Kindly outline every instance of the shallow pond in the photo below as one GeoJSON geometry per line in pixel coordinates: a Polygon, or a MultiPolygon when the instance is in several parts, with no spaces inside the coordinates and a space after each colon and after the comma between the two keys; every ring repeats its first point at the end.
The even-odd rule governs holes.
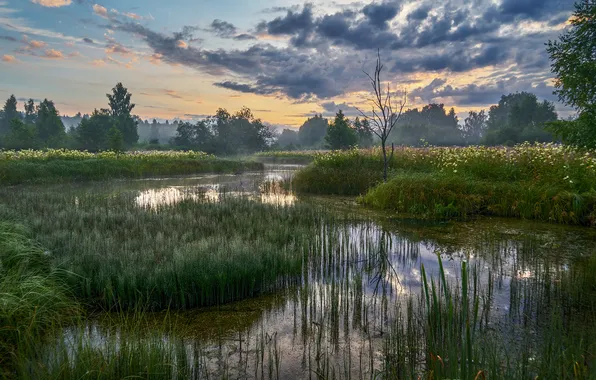
{"type": "MultiPolygon", "coordinates": [[[[383,345],[391,326],[411,301],[411,305],[419,305],[423,282],[421,270],[423,265],[429,278],[436,280],[440,273],[438,256],[442,261],[446,280],[455,284],[460,281],[462,261],[471,268],[482,303],[479,307],[481,317],[512,341],[521,339],[519,332],[526,316],[540,314],[540,301],[532,302],[532,292],[541,281],[556,281],[568,268],[574,257],[596,253],[596,236],[591,229],[551,225],[525,221],[483,218],[465,222],[425,222],[361,209],[350,199],[298,197],[291,192],[288,181],[298,165],[268,165],[265,172],[230,175],[206,175],[49,186],[43,190],[70,193],[76,206],[84,194],[95,193],[110,196],[128,192],[138,208],[157,213],[182,201],[219,203],[238,196],[287,208],[301,202],[315,203],[331,213],[349,214],[348,222],[321,233],[330,233],[338,243],[331,252],[323,243],[315,259],[304,265],[307,269],[297,284],[279,292],[216,307],[174,312],[148,312],[143,314],[142,323],[165,340],[182,342],[184,349],[176,355],[188,355],[196,364],[196,377],[269,378],[373,378],[383,371],[383,345]]],[[[105,313],[91,316],[84,328],[67,328],[58,341],[72,347],[72,354],[81,348],[81,341],[100,347],[124,339],[135,330],[136,325],[105,313]]],[[[131,313],[131,321],[139,317],[131,313]]]]}

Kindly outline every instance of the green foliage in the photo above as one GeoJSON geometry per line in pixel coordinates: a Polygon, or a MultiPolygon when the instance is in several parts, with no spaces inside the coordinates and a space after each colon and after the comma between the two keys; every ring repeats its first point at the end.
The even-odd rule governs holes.
{"type": "Polygon", "coordinates": [[[572,27],[559,37],[559,41],[549,41],[547,50],[552,60],[551,69],[556,76],[555,87],[557,88],[556,92],[562,102],[577,109],[579,113],[578,119],[571,121],[559,121],[550,125],[550,129],[565,143],[592,148],[596,148],[596,61],[593,54],[596,49],[596,5],[588,1],[582,1],[575,4],[575,11],[571,19],[572,27]]]}
{"type": "Polygon", "coordinates": [[[439,146],[452,145],[461,145],[463,142],[462,134],[458,126],[458,120],[453,109],[447,111],[442,104],[429,104],[420,109],[416,108],[405,111],[400,118],[389,139],[390,141],[401,145],[418,146],[424,141],[430,144],[439,146]]]}
{"type": "Polygon", "coordinates": [[[14,95],[11,95],[6,101],[2,111],[2,116],[0,119],[0,137],[5,135],[10,132],[11,123],[13,119],[20,119],[20,116],[17,110],[17,101],[14,95]]]}
{"type": "Polygon", "coordinates": [[[343,150],[352,148],[356,146],[358,142],[358,136],[355,130],[350,126],[349,121],[344,115],[341,109],[336,115],[334,122],[328,127],[325,139],[327,148],[334,150],[343,150]]]}
{"type": "Polygon", "coordinates": [[[205,120],[200,121],[195,124],[184,122],[178,124],[176,136],[172,140],[173,144],[180,148],[199,150],[214,154],[223,155],[249,154],[267,149],[273,136],[272,132],[260,119],[256,119],[248,108],[243,108],[234,115],[230,115],[225,109],[218,109],[216,115],[205,120]]]}
{"type": "Polygon", "coordinates": [[[88,118],[83,118],[78,127],[75,128],[75,138],[77,142],[77,146],[82,149],[88,150],[94,152],[108,149],[110,148],[108,135],[114,124],[112,117],[107,110],[94,110],[93,114],[88,118]]]}
{"type": "Polygon", "coordinates": [[[9,149],[31,149],[36,148],[38,144],[37,139],[37,131],[35,125],[25,123],[19,119],[13,119],[10,126],[10,132],[4,137],[4,146],[9,149]]]}
{"type": "Polygon", "coordinates": [[[358,138],[358,147],[363,148],[368,148],[372,147],[373,143],[373,133],[372,133],[369,120],[367,119],[360,120],[357,116],[354,121],[353,126],[358,138]]]}
{"type": "Polygon", "coordinates": [[[282,132],[277,139],[277,145],[281,148],[290,149],[290,147],[295,149],[299,147],[300,143],[299,136],[297,131],[285,128],[282,132]]]}
{"type": "Polygon", "coordinates": [[[571,28],[567,29],[565,33],[560,36],[558,41],[549,41],[547,50],[552,62],[551,69],[556,75],[555,87],[560,100],[566,104],[576,108],[581,112],[596,105],[596,63],[594,55],[596,48],[596,5],[589,1],[578,1],[575,5],[575,10],[571,19],[571,28]]]}
{"type": "Polygon", "coordinates": [[[115,125],[113,125],[108,132],[108,141],[109,149],[115,152],[122,152],[124,149],[124,139],[122,133],[119,128],[115,125]]]}
{"type": "Polygon", "coordinates": [[[131,103],[131,95],[128,91],[121,83],[118,83],[112,90],[112,94],[107,94],[109,101],[111,115],[114,120],[113,122],[121,132],[125,146],[131,146],[138,141],[137,122],[130,113],[135,106],[135,104],[131,103]]]}
{"type": "Polygon", "coordinates": [[[527,92],[523,92],[501,96],[498,105],[491,106],[488,117],[487,128],[487,132],[482,141],[487,145],[513,145],[524,142],[548,142],[552,141],[552,136],[545,128],[548,123],[557,120],[557,115],[554,108],[554,104],[547,101],[546,100],[540,103],[535,95],[527,92]]]}
{"type": "Polygon", "coordinates": [[[54,148],[60,147],[64,142],[66,136],[66,132],[57,110],[53,102],[46,99],[40,103],[37,109],[37,117],[36,121],[37,135],[41,145],[45,147],[54,148]]]}
{"type": "Polygon", "coordinates": [[[327,119],[323,118],[322,115],[316,115],[313,117],[308,119],[299,129],[298,134],[301,146],[305,148],[322,148],[324,144],[324,139],[327,133],[328,123],[327,119]]]}
{"type": "Polygon", "coordinates": [[[35,124],[36,119],[37,117],[37,113],[33,99],[29,99],[25,104],[25,123],[30,124],[35,124]]]}
{"type": "Polygon", "coordinates": [[[483,109],[479,112],[471,111],[470,110],[469,115],[464,122],[464,127],[462,131],[465,142],[469,145],[475,144],[479,144],[487,128],[488,116],[483,109]]]}
{"type": "Polygon", "coordinates": [[[575,120],[556,121],[549,124],[548,128],[563,141],[568,144],[592,149],[596,149],[596,106],[590,108],[586,108],[575,120]]]}

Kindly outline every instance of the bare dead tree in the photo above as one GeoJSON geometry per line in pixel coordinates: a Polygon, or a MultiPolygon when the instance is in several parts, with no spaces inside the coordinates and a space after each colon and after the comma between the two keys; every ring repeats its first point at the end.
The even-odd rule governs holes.
{"type": "Polygon", "coordinates": [[[387,153],[387,140],[390,134],[402,116],[403,110],[406,104],[406,91],[402,99],[396,101],[393,97],[390,84],[387,84],[386,91],[384,90],[381,78],[382,71],[384,67],[381,60],[380,51],[378,51],[375,70],[373,76],[364,71],[370,81],[373,91],[370,101],[373,110],[367,114],[359,109],[360,114],[369,121],[369,130],[380,139],[381,143],[384,163],[383,172],[383,180],[387,181],[388,164],[393,157],[394,149],[394,144],[391,145],[391,153],[389,157],[387,153]]]}

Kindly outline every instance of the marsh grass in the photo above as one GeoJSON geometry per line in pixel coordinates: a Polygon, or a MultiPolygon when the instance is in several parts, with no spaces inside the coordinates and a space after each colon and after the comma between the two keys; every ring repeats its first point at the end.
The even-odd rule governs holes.
{"type": "Polygon", "coordinates": [[[263,170],[263,164],[256,162],[245,162],[220,159],[201,152],[177,152],[159,151],[122,153],[104,152],[95,154],[86,152],[63,150],[51,150],[47,151],[0,151],[0,185],[12,185],[24,183],[50,183],[54,182],[98,180],[114,178],[134,178],[154,176],[192,174],[199,173],[235,173],[252,170],[263,170]]]}
{"type": "Polygon", "coordinates": [[[410,297],[408,304],[398,304],[395,318],[383,349],[385,357],[383,378],[468,379],[502,378],[513,379],[590,379],[596,376],[595,361],[596,357],[595,308],[594,303],[582,303],[579,309],[569,309],[568,298],[591,290],[582,283],[592,276],[588,268],[576,268],[582,274],[578,283],[578,271],[565,272],[555,276],[547,271],[534,273],[532,277],[521,280],[512,278],[509,317],[503,321],[491,315],[494,281],[481,286],[479,267],[471,267],[464,261],[461,265],[461,272],[457,283],[450,283],[446,278],[440,256],[438,278],[431,279],[422,265],[422,292],[419,298],[410,297]]]}
{"type": "Polygon", "coordinates": [[[319,230],[323,222],[333,224],[333,217],[324,214],[320,208],[308,205],[284,206],[267,205],[245,199],[229,199],[218,203],[184,200],[176,204],[156,208],[140,207],[135,201],[136,191],[113,195],[68,194],[51,191],[44,192],[35,191],[16,194],[9,192],[3,193],[3,201],[11,204],[11,211],[3,210],[12,215],[18,215],[29,224],[40,242],[48,248],[55,264],[72,274],[66,280],[77,297],[107,310],[114,308],[130,308],[136,305],[148,305],[151,310],[182,309],[225,303],[274,291],[300,282],[304,263],[322,242],[319,230]]]}
{"type": "Polygon", "coordinates": [[[362,202],[372,207],[405,213],[425,218],[466,218],[476,215],[487,215],[524,218],[567,224],[593,225],[596,221],[596,156],[594,152],[552,145],[534,145],[525,144],[510,148],[467,147],[463,148],[399,148],[390,162],[390,180],[386,183],[381,183],[382,158],[378,150],[355,150],[343,152],[333,152],[317,156],[312,164],[296,173],[293,183],[295,191],[305,193],[347,195],[363,195],[362,202]]]}
{"type": "Polygon", "coordinates": [[[70,316],[77,314],[78,308],[63,280],[64,274],[53,266],[49,258],[41,247],[31,240],[29,232],[22,226],[6,220],[0,220],[0,375],[5,375],[13,371],[14,363],[20,354],[34,346],[40,337],[53,328],[61,325],[68,321],[70,316]]]}

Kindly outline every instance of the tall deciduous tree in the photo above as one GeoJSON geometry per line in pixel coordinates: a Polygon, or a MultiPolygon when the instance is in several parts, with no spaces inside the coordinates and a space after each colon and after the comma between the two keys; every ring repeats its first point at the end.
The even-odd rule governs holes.
{"type": "Polygon", "coordinates": [[[592,1],[582,1],[575,4],[575,11],[571,19],[571,27],[556,41],[549,41],[547,49],[552,62],[551,69],[556,76],[555,87],[560,100],[567,105],[574,107],[580,113],[575,121],[559,121],[551,124],[551,128],[564,142],[596,148],[596,4],[592,1]]]}
{"type": "Polygon", "coordinates": [[[378,51],[376,66],[373,74],[365,73],[369,79],[373,92],[370,102],[372,107],[370,114],[365,113],[361,111],[362,116],[370,122],[371,132],[380,139],[383,156],[383,179],[387,182],[388,165],[393,155],[394,148],[392,144],[390,156],[388,155],[387,148],[387,140],[392,131],[400,119],[407,100],[405,92],[402,100],[396,101],[394,97],[389,83],[384,90],[381,75],[384,67],[381,61],[380,51],[378,51]]]}
{"type": "Polygon", "coordinates": [[[112,94],[107,94],[111,113],[117,128],[121,131],[125,145],[130,146],[136,143],[138,140],[137,122],[131,113],[135,106],[131,101],[132,94],[124,87],[122,83],[118,83],[112,90],[112,94]]]}
{"type": "Polygon", "coordinates": [[[490,107],[487,125],[487,132],[483,140],[487,145],[498,145],[503,144],[510,145],[526,141],[535,142],[545,142],[552,141],[552,136],[549,132],[545,130],[546,124],[557,120],[557,115],[553,104],[547,101],[539,102],[537,98],[534,94],[526,92],[521,92],[502,96],[498,104],[490,107]]]}
{"type": "Polygon", "coordinates": [[[42,146],[55,148],[61,146],[64,142],[66,135],[65,129],[58,112],[53,102],[45,98],[38,106],[37,111],[36,129],[38,138],[42,146]]]}
{"type": "Polygon", "coordinates": [[[327,147],[333,150],[342,150],[351,148],[356,146],[358,142],[358,137],[355,130],[350,127],[349,121],[340,109],[335,118],[334,122],[329,125],[325,139],[327,147]]]}
{"type": "Polygon", "coordinates": [[[370,122],[366,119],[361,120],[359,117],[356,117],[353,124],[354,129],[358,138],[358,146],[362,148],[370,148],[373,144],[373,135],[370,128],[370,122]]]}
{"type": "Polygon", "coordinates": [[[487,127],[488,116],[484,110],[478,112],[470,111],[468,117],[464,121],[463,134],[466,144],[478,144],[481,140],[485,131],[486,131],[487,127]]]}
{"type": "Polygon", "coordinates": [[[327,132],[328,125],[328,121],[320,115],[315,115],[314,117],[310,118],[299,128],[298,135],[300,142],[303,147],[316,148],[321,147],[324,142],[324,138],[327,132]]]}
{"type": "Polygon", "coordinates": [[[79,148],[91,151],[97,151],[109,149],[109,145],[108,132],[114,125],[113,119],[109,110],[103,109],[99,111],[95,110],[89,119],[83,118],[75,131],[75,136],[79,148]]]}

